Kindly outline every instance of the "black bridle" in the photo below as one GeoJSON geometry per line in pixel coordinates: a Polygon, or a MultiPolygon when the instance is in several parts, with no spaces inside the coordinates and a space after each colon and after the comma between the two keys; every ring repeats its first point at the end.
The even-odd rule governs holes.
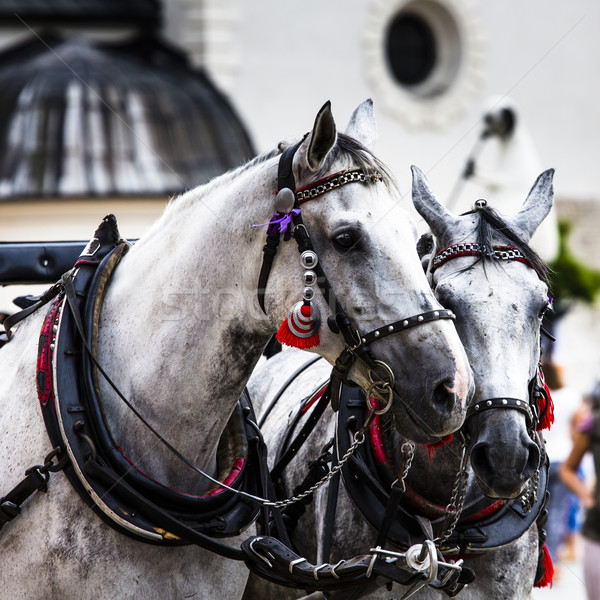
{"type": "MultiPolygon", "coordinates": [[[[341,382],[346,380],[352,366],[359,358],[369,368],[373,385],[371,389],[373,393],[386,393],[388,397],[386,411],[391,402],[394,377],[391,368],[385,363],[375,358],[368,347],[375,341],[416,326],[440,319],[455,319],[454,313],[450,310],[442,309],[430,311],[395,321],[362,335],[354,325],[336,296],[319,260],[313,269],[317,276],[317,284],[329,307],[331,314],[326,323],[334,334],[342,334],[346,347],[338,357],[333,370],[331,399],[335,409],[337,404],[341,382]]],[[[286,188],[294,193],[294,209],[299,209],[300,205],[332,190],[352,182],[375,183],[382,180],[382,175],[378,171],[367,172],[360,168],[339,172],[318,181],[297,189],[293,172],[293,158],[304,139],[296,144],[287,148],[280,157],[277,182],[278,192],[286,188]]],[[[259,277],[257,294],[260,308],[266,313],[264,303],[265,291],[272,265],[280,240],[280,232],[267,233],[266,243],[263,248],[263,260],[259,277]]],[[[316,253],[300,211],[296,210],[292,216],[292,235],[296,241],[300,255],[307,250],[316,253]]]]}
{"type": "MultiPolygon", "coordinates": [[[[529,395],[528,399],[513,398],[505,396],[485,399],[469,407],[465,421],[465,427],[474,416],[493,409],[510,409],[519,411],[525,415],[528,429],[532,432],[536,430],[545,413],[548,409],[549,403],[548,398],[544,398],[546,391],[541,370],[540,362],[534,376],[528,385],[529,395]],[[544,407],[540,409],[542,399],[545,399],[544,407]]],[[[544,279],[536,268],[523,254],[519,249],[513,246],[495,245],[489,251],[483,244],[473,243],[458,243],[442,249],[436,253],[431,263],[431,273],[451,259],[466,256],[473,256],[482,258],[486,256],[498,261],[515,261],[520,262],[535,270],[539,278],[544,279]]]]}

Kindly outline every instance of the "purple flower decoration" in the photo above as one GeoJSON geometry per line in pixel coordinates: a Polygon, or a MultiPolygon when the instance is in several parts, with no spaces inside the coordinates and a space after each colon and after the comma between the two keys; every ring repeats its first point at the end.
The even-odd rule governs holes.
{"type": "Polygon", "coordinates": [[[288,241],[291,237],[291,225],[293,216],[300,214],[300,209],[292,209],[290,213],[286,213],[284,214],[275,212],[269,223],[254,225],[255,227],[262,226],[268,226],[267,233],[268,236],[274,236],[278,233],[284,233],[284,241],[288,241]]]}

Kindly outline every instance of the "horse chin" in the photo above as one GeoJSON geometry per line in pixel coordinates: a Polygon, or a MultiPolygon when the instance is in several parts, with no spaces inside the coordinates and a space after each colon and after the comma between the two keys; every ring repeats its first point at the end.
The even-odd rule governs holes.
{"type": "Polygon", "coordinates": [[[519,487],[515,486],[514,476],[508,476],[504,478],[500,476],[493,477],[491,480],[482,478],[476,473],[475,474],[477,482],[485,496],[497,500],[510,500],[519,497],[523,492],[529,480],[525,480],[519,487]]]}
{"type": "Polygon", "coordinates": [[[397,407],[395,406],[392,410],[394,427],[395,431],[403,437],[408,439],[418,444],[426,445],[433,444],[440,441],[446,434],[438,436],[426,431],[421,421],[413,418],[410,410],[406,410],[404,405],[397,407]]]}
{"type": "Polygon", "coordinates": [[[396,386],[394,393],[392,412],[394,416],[394,427],[399,434],[408,439],[420,444],[434,444],[462,427],[466,412],[463,402],[454,395],[446,392],[443,399],[433,399],[425,410],[425,400],[417,393],[412,394],[405,389],[399,390],[396,386]]]}

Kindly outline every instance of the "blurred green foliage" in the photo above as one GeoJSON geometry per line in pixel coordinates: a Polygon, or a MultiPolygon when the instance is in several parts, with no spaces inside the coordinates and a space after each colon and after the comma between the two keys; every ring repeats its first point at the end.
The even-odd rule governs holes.
{"type": "Polygon", "coordinates": [[[587,266],[570,251],[568,244],[568,239],[571,233],[572,226],[570,222],[562,220],[558,222],[559,234],[559,250],[556,258],[549,264],[550,270],[550,292],[554,300],[555,305],[566,307],[572,302],[578,300],[590,304],[594,303],[600,291],[600,272],[587,266]]]}

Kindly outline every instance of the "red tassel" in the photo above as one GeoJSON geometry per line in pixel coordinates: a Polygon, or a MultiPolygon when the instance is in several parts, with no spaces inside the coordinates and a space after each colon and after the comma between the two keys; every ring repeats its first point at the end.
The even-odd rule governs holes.
{"type": "Polygon", "coordinates": [[[537,430],[550,429],[555,420],[554,413],[554,406],[550,391],[544,379],[540,369],[540,381],[542,388],[540,396],[538,400],[538,414],[542,415],[541,419],[537,426],[537,430]]]}
{"type": "Polygon", "coordinates": [[[302,349],[307,349],[320,345],[320,340],[318,330],[318,322],[313,321],[313,309],[310,305],[299,303],[292,308],[289,316],[283,321],[276,335],[277,339],[283,344],[302,349]],[[291,324],[297,331],[308,332],[315,331],[307,337],[300,337],[295,334],[290,327],[291,324]]]}
{"type": "Polygon", "coordinates": [[[539,588],[548,586],[552,587],[554,574],[554,570],[553,563],[547,548],[545,544],[542,549],[542,565],[544,570],[544,574],[539,581],[535,582],[534,587],[539,587],[539,588]]]}
{"type": "Polygon", "coordinates": [[[453,434],[450,434],[431,444],[426,444],[427,449],[430,462],[431,462],[434,456],[436,449],[444,446],[450,443],[453,439],[453,434]]]}

